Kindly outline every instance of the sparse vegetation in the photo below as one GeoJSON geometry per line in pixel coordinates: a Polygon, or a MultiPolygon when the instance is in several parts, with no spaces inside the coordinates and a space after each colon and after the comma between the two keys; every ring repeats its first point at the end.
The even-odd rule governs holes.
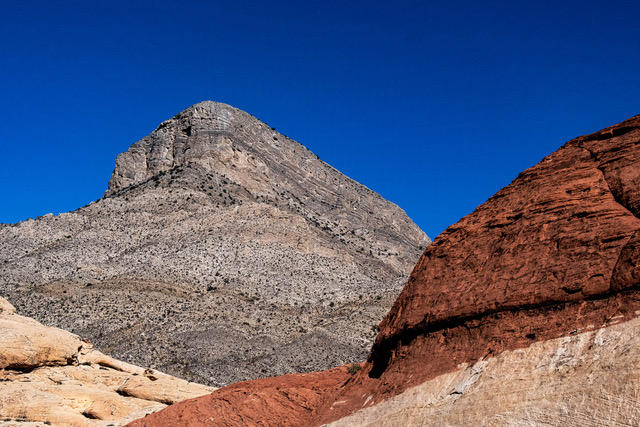
{"type": "MultiPolygon", "coordinates": [[[[233,123],[248,130],[231,139],[217,138],[221,151],[211,151],[209,134],[191,135],[189,157],[202,150],[207,160],[163,170],[143,182],[123,178],[110,189],[109,197],[53,222],[43,218],[37,221],[42,238],[33,246],[28,239],[4,240],[1,282],[21,308],[50,322],[73,322],[98,345],[125,356],[130,363],[163,367],[168,373],[220,385],[258,376],[262,367],[267,375],[287,373],[290,365],[318,371],[340,364],[343,360],[362,360],[368,353],[374,334],[370,325],[384,314],[384,307],[407,281],[402,275],[414,265],[420,235],[401,211],[313,157],[306,149],[242,115],[233,123]],[[58,283],[50,296],[32,291],[45,283],[58,283]],[[192,362],[184,375],[173,358],[177,355],[192,362]],[[387,253],[396,246],[402,248],[400,259],[390,264],[387,253]],[[233,149],[243,156],[215,157],[233,149]],[[246,337],[252,345],[238,347],[239,337],[246,337]],[[383,247],[389,248],[377,259],[371,255],[383,247]],[[287,346],[286,362],[277,349],[287,346]],[[406,243],[409,231],[415,247],[406,243]],[[203,355],[203,345],[211,350],[203,355]]],[[[156,163],[153,138],[149,138],[149,165],[156,163]]],[[[189,127],[188,116],[175,121],[177,131],[189,127]]],[[[188,161],[176,155],[184,149],[176,145],[174,162],[188,161]]],[[[16,230],[4,228],[6,237],[16,230]]]]}

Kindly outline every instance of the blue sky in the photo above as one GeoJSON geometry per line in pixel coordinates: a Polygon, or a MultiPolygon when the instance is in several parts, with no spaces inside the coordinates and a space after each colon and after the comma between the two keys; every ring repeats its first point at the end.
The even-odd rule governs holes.
{"type": "Polygon", "coordinates": [[[2,1],[0,17],[0,222],[9,223],[48,213],[71,211],[101,197],[114,166],[115,157],[176,113],[201,100],[222,101],[249,112],[312,150],[328,163],[401,206],[433,238],[567,140],[639,114],[640,6],[635,2],[601,1],[522,2],[348,1],[302,2],[285,1],[104,1],[2,1]]]}

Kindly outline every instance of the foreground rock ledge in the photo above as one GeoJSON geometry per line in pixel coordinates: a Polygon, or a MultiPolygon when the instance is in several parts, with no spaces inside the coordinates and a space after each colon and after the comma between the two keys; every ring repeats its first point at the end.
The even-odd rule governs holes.
{"type": "Polygon", "coordinates": [[[0,297],[0,383],[0,425],[38,425],[79,426],[112,426],[119,425],[182,400],[210,393],[213,388],[192,383],[152,370],[148,370],[115,360],[93,349],[91,344],[66,331],[45,326],[33,320],[16,314],[14,307],[6,300],[0,297]]]}
{"type": "Polygon", "coordinates": [[[264,420],[273,420],[281,425],[318,425],[342,419],[343,424],[405,425],[410,424],[492,425],[540,423],[552,425],[637,425],[640,419],[636,397],[640,391],[638,380],[638,318],[640,301],[640,115],[618,125],[573,140],[526,171],[473,212],[448,229],[427,248],[389,314],[380,325],[380,331],[367,361],[359,372],[349,376],[345,368],[306,376],[285,376],[262,382],[242,383],[216,391],[212,395],[184,402],[138,421],[133,425],[205,425],[265,425],[264,420]],[[324,391],[308,395],[320,381],[324,391]],[[259,399],[259,408],[250,404],[259,399]]]}

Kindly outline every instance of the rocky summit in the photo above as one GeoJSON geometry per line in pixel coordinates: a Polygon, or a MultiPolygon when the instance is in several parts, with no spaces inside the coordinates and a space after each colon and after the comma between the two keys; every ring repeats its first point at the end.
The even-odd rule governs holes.
{"type": "Polygon", "coordinates": [[[246,382],[217,390],[210,395],[183,402],[132,423],[136,426],[169,425],[179,419],[191,425],[318,425],[333,422],[337,425],[456,425],[492,425],[607,426],[640,425],[640,409],[636,400],[640,390],[640,143],[640,115],[618,125],[574,139],[526,171],[459,222],[448,228],[427,248],[391,310],[380,324],[380,330],[367,362],[312,374],[292,375],[246,382]]]}
{"type": "Polygon", "coordinates": [[[329,166],[306,148],[248,114],[228,105],[204,101],[163,122],[156,130],[120,154],[103,198],[75,211],[0,226],[0,294],[8,298],[22,314],[86,337],[102,352],[137,365],[146,366],[201,383],[218,386],[232,382],[287,373],[316,371],[365,358],[376,334],[377,323],[389,309],[415,263],[430,241],[399,207],[329,166]]]}

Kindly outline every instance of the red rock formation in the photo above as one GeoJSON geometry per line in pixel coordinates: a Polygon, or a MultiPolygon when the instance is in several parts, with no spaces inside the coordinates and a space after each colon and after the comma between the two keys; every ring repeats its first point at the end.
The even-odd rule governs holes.
{"type": "MultiPolygon", "coordinates": [[[[449,228],[426,250],[392,309],[383,321],[370,359],[373,363],[371,376],[379,378],[394,360],[394,353],[407,346],[409,341],[457,326],[489,322],[496,317],[502,317],[503,330],[524,312],[533,313],[527,322],[532,330],[524,335],[538,340],[569,332],[595,316],[595,307],[620,298],[617,293],[637,287],[634,259],[640,222],[636,216],[640,202],[637,183],[640,175],[640,151],[635,144],[640,140],[640,116],[590,136],[574,139],[535,166],[521,173],[515,180],[462,220],[449,228]],[[548,325],[536,332],[534,317],[543,310],[570,310],[577,305],[584,307],[578,315],[588,317],[565,329],[564,325],[574,323],[570,314],[560,314],[558,329],[548,325]]],[[[489,346],[487,352],[513,347],[518,339],[514,336],[501,340],[498,331],[492,341],[503,341],[496,350],[489,346]]],[[[548,323],[552,315],[547,313],[543,318],[548,323]]]]}
{"type": "Polygon", "coordinates": [[[318,416],[318,408],[322,408],[333,401],[342,385],[351,378],[345,366],[318,373],[287,375],[237,383],[221,389],[220,393],[213,394],[202,399],[191,399],[174,406],[171,411],[166,411],[154,417],[150,416],[135,421],[129,426],[155,426],[164,425],[168,426],[187,425],[193,427],[217,425],[254,426],[294,426],[311,425],[318,416]]]}
{"type": "MultiPolygon", "coordinates": [[[[640,305],[640,218],[640,115],[620,124],[569,142],[535,166],[523,172],[509,185],[439,236],[426,250],[392,309],[384,320],[368,361],[360,372],[346,381],[327,372],[309,376],[288,376],[268,380],[268,387],[259,382],[240,383],[194,402],[218,402],[212,407],[215,420],[225,420],[260,425],[260,417],[267,414],[270,421],[294,425],[321,424],[374,404],[443,373],[454,370],[456,366],[540,341],[572,334],[587,327],[599,327],[634,317],[640,305]],[[327,391],[311,398],[288,387],[327,391]],[[236,396],[244,391],[243,399],[227,400],[230,392],[236,396]],[[257,393],[261,398],[260,406],[251,405],[257,393]],[[286,406],[282,404],[282,395],[287,396],[286,406]]],[[[206,413],[194,412],[188,414],[177,405],[151,417],[173,417],[178,413],[202,420],[206,413]]],[[[192,408],[205,403],[190,403],[192,408]]]]}

